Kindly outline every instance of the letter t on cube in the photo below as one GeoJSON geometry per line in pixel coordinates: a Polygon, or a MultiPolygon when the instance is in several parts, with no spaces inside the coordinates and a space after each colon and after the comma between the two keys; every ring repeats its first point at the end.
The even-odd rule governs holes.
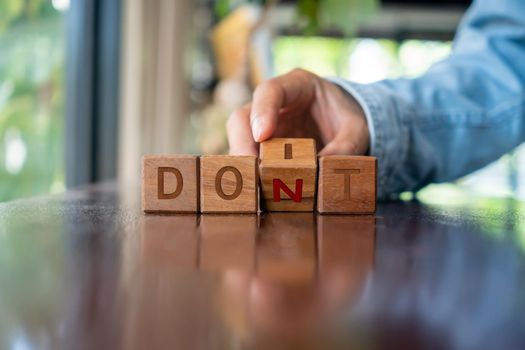
{"type": "Polygon", "coordinates": [[[282,139],[271,139],[260,144],[260,174],[264,209],[270,211],[313,211],[316,187],[317,161],[315,141],[310,139],[284,138],[282,139]]]}
{"type": "Polygon", "coordinates": [[[376,208],[376,175],[377,161],[375,157],[359,156],[325,156],[319,158],[319,182],[318,191],[317,210],[321,213],[362,214],[371,214],[375,212],[376,208]]]}

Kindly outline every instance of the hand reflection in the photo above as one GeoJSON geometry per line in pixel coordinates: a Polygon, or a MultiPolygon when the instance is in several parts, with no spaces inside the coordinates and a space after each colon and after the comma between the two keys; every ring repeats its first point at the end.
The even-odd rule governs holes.
{"type": "MultiPolygon", "coordinates": [[[[261,219],[254,257],[256,269],[253,273],[245,269],[227,269],[221,277],[221,309],[236,335],[242,339],[261,345],[262,342],[274,342],[298,345],[298,343],[321,341],[323,332],[328,331],[344,314],[359,294],[367,275],[373,267],[375,234],[375,222],[373,217],[352,217],[330,216],[319,217],[316,236],[315,216],[311,214],[286,214],[274,213],[264,215],[261,219]]],[[[237,255],[229,250],[227,254],[237,255]]]]}
{"type": "Polygon", "coordinates": [[[274,343],[298,344],[322,339],[322,334],[343,318],[358,296],[374,262],[375,224],[374,217],[360,216],[317,216],[311,213],[268,213],[259,218],[255,215],[208,215],[180,217],[153,217],[145,222],[141,249],[144,264],[158,270],[161,264],[166,269],[170,268],[199,270],[202,278],[216,281],[211,291],[214,308],[199,316],[208,319],[218,317],[228,326],[233,336],[243,343],[250,344],[274,343]]]}

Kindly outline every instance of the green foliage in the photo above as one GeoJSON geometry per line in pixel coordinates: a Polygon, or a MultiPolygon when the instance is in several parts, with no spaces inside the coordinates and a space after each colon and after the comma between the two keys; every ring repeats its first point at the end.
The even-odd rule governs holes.
{"type": "Polygon", "coordinates": [[[347,39],[314,37],[285,36],[276,38],[273,43],[273,47],[275,74],[278,75],[286,73],[294,68],[299,67],[306,69],[322,76],[340,76],[344,70],[347,48],[353,42],[347,39]]]}
{"type": "Polygon", "coordinates": [[[320,4],[318,14],[319,28],[323,29],[330,28],[334,28],[342,31],[346,34],[352,34],[361,22],[375,12],[377,5],[377,0],[319,0],[320,4]]]}
{"type": "Polygon", "coordinates": [[[321,0],[301,0],[298,4],[297,10],[300,20],[303,24],[305,33],[308,34],[314,34],[318,31],[319,27],[318,16],[321,0]]]}
{"type": "MultiPolygon", "coordinates": [[[[378,4],[378,0],[297,0],[298,25],[302,28],[305,34],[310,35],[318,34],[320,31],[329,29],[334,30],[338,30],[348,35],[352,34],[360,23],[369,16],[377,9],[378,4]]],[[[215,12],[218,18],[223,18],[233,9],[240,4],[245,3],[250,3],[257,4],[262,6],[267,4],[272,0],[215,0],[215,12]]]]}
{"type": "Polygon", "coordinates": [[[23,7],[24,9],[23,1],[9,1],[0,1],[0,32],[4,30],[10,23],[18,18],[22,15],[23,7]]]}
{"type": "Polygon", "coordinates": [[[240,5],[245,3],[263,6],[269,1],[266,0],[215,0],[214,7],[215,15],[220,19],[225,17],[233,10],[240,5]]]}
{"type": "Polygon", "coordinates": [[[378,0],[298,0],[298,11],[300,23],[304,23],[304,29],[306,34],[316,34],[324,30],[338,30],[348,35],[353,34],[358,25],[365,19],[376,11],[378,0]]]}
{"type": "Polygon", "coordinates": [[[50,0],[0,0],[0,34],[12,25],[18,23],[24,23],[35,19],[39,19],[45,16],[56,15],[55,11],[50,0]]]}
{"type": "Polygon", "coordinates": [[[0,201],[42,193],[49,193],[54,183],[56,188],[63,186],[63,104],[64,29],[63,16],[52,8],[51,1],[45,0],[0,0],[0,7],[0,64],[0,201]],[[10,148],[9,143],[15,135],[25,149],[26,159],[22,167],[16,171],[6,168],[10,148]]]}

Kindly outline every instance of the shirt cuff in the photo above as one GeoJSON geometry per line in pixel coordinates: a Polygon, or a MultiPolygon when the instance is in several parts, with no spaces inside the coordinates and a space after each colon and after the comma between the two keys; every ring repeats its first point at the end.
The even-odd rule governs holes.
{"type": "Polygon", "coordinates": [[[398,111],[399,107],[391,91],[380,84],[357,84],[338,78],[327,78],[327,80],[339,86],[351,95],[361,106],[365,114],[370,135],[370,154],[378,159],[378,197],[383,200],[391,195],[402,191],[402,167],[407,157],[409,142],[408,127],[401,119],[402,115],[398,111]]]}

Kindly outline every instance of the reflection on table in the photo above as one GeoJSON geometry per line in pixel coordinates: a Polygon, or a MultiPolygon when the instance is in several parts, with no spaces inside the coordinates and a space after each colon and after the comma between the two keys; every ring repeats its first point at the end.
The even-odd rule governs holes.
{"type": "Polygon", "coordinates": [[[360,291],[373,265],[375,233],[375,218],[371,216],[317,216],[311,213],[272,213],[258,217],[254,215],[148,216],[142,219],[140,267],[143,275],[165,270],[173,272],[156,283],[140,283],[131,305],[139,310],[140,320],[133,321],[134,327],[127,332],[132,336],[127,345],[136,348],[146,347],[150,342],[140,343],[152,332],[162,332],[156,326],[154,330],[144,326],[143,316],[156,309],[151,307],[152,300],[159,301],[159,307],[167,304],[163,297],[172,301],[183,290],[190,291],[201,290],[190,298],[184,293],[171,309],[164,309],[160,319],[146,324],[186,324],[190,327],[169,327],[159,337],[175,345],[181,338],[190,340],[180,346],[199,347],[199,340],[207,338],[211,329],[203,329],[201,334],[198,326],[212,321],[226,328],[217,335],[225,349],[230,341],[247,346],[263,347],[286,343],[289,347],[326,344],[328,338],[334,339],[332,326],[337,324],[360,291]],[[209,284],[200,288],[194,285],[205,281],[209,284]],[[189,308],[188,312],[180,312],[185,308],[189,308]]]}
{"type": "Polygon", "coordinates": [[[262,215],[188,215],[166,216],[144,215],[129,193],[118,193],[112,185],[71,192],[59,196],[30,199],[0,205],[0,349],[7,349],[284,349],[520,349],[525,348],[525,253],[524,204],[513,201],[479,201],[463,206],[428,206],[415,202],[381,203],[375,216],[325,216],[309,213],[266,213],[262,215]]]}

